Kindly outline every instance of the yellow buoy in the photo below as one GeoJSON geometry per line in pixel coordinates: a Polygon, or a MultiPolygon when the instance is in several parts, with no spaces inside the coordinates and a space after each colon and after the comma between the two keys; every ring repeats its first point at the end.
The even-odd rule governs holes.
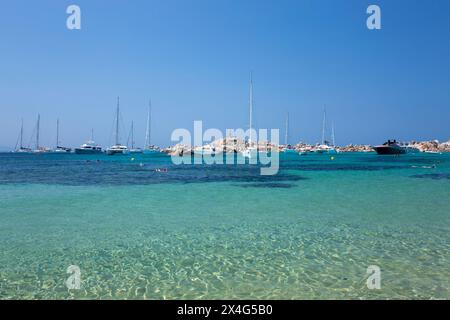
{"type": "Polygon", "coordinates": [[[132,159],[131,157],[131,161],[134,161],[135,160],[134,156],[132,159]]]}
{"type": "Polygon", "coordinates": [[[335,158],[333,156],[329,159],[334,160],[335,158]]]}

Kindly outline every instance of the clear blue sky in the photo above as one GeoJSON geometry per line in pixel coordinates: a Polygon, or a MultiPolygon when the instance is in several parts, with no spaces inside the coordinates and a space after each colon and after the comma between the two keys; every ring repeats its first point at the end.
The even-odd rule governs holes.
{"type": "Polygon", "coordinates": [[[147,103],[151,96],[154,105],[153,142],[160,145],[169,145],[172,130],[179,127],[192,128],[192,120],[203,120],[206,127],[229,128],[245,127],[248,122],[247,104],[249,72],[253,69],[255,102],[254,121],[257,127],[283,128],[286,111],[290,113],[290,141],[295,142],[301,140],[313,143],[320,141],[322,109],[326,104],[329,118],[335,121],[337,143],[379,143],[389,139],[450,139],[450,1],[313,0],[273,1],[249,0],[120,1],[80,0],[15,0],[2,2],[0,12],[0,146],[13,147],[17,139],[21,116],[25,122],[25,141],[30,140],[37,113],[41,113],[42,143],[49,146],[54,146],[56,117],[61,120],[61,139],[64,145],[77,146],[90,136],[90,128],[95,128],[96,140],[104,146],[110,144],[116,96],[121,96],[123,120],[128,129],[130,121],[134,119],[138,144],[143,144],[147,103]],[[382,31],[369,31],[366,27],[366,9],[369,4],[379,4],[382,10],[382,31]],[[80,5],[82,12],[82,31],[66,30],[66,7],[71,4],[80,5]]]}

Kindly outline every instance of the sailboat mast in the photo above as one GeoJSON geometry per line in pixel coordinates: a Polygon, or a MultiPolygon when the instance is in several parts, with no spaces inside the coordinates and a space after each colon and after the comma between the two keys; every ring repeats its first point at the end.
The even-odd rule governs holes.
{"type": "Polygon", "coordinates": [[[116,124],[115,141],[115,145],[119,145],[119,114],[120,110],[119,107],[120,103],[120,99],[121,98],[117,97],[117,101],[116,118],[116,124]]]}
{"type": "Polygon", "coordinates": [[[91,132],[91,141],[94,141],[94,130],[92,127],[91,132]]]}
{"type": "Polygon", "coordinates": [[[326,108],[324,107],[323,117],[322,130],[322,145],[326,144],[325,143],[325,135],[326,119],[326,108]]]}
{"type": "Polygon", "coordinates": [[[20,137],[20,149],[23,149],[23,117],[21,120],[21,124],[20,137]]]}
{"type": "Polygon", "coordinates": [[[250,75],[250,83],[249,102],[249,128],[250,132],[249,137],[249,144],[251,144],[252,140],[252,122],[253,104],[253,87],[252,72],[250,75]]]}
{"type": "Polygon", "coordinates": [[[288,144],[288,138],[289,122],[289,113],[287,113],[286,121],[285,142],[286,147],[288,144]]]}
{"type": "Polygon", "coordinates": [[[151,104],[151,100],[149,100],[149,104],[147,122],[146,132],[145,141],[145,147],[148,148],[150,147],[151,140],[151,110],[152,106],[151,104]]]}
{"type": "Polygon", "coordinates": [[[56,132],[57,130],[56,137],[56,148],[60,147],[59,146],[59,117],[57,120],[57,128],[56,132]]]}
{"type": "Polygon", "coordinates": [[[132,121],[131,124],[131,148],[134,149],[134,121],[132,121]]]}
{"type": "Polygon", "coordinates": [[[40,114],[38,114],[37,123],[36,140],[36,150],[39,150],[40,146],[39,147],[40,131],[40,114]]]}
{"type": "Polygon", "coordinates": [[[334,122],[332,122],[332,142],[334,148],[335,146],[335,135],[334,126],[334,122]]]}

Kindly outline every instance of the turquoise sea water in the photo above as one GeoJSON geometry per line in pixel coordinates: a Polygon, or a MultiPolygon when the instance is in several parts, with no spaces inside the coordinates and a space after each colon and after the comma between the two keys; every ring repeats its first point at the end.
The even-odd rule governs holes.
{"type": "Polygon", "coordinates": [[[259,167],[247,165],[236,166],[172,165],[169,156],[104,156],[0,154],[0,299],[83,299],[90,298],[113,299],[224,299],[232,298],[295,299],[384,299],[389,298],[428,299],[450,299],[450,155],[413,154],[396,157],[371,154],[338,154],[333,161],[328,155],[282,156],[280,174],[270,177],[259,176],[259,167]],[[381,290],[369,290],[366,285],[367,269],[371,264],[381,267],[381,290]],[[66,289],[67,269],[72,264],[81,268],[81,290],[66,289]],[[154,168],[167,168],[169,172],[155,172],[154,168]]]}

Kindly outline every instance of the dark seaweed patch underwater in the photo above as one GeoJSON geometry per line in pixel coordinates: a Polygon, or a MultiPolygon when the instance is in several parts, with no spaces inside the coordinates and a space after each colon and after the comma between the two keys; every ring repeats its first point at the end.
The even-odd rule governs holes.
{"type": "Polygon", "coordinates": [[[410,176],[413,178],[427,179],[440,180],[450,179],[450,174],[442,173],[434,173],[430,174],[422,174],[410,176]]]}
{"type": "MultiPolygon", "coordinates": [[[[269,188],[294,188],[296,182],[306,179],[300,172],[353,171],[363,171],[406,170],[428,166],[442,166],[446,164],[447,158],[422,155],[395,157],[378,156],[374,154],[340,154],[332,157],[328,155],[310,155],[306,156],[290,155],[280,155],[280,169],[277,175],[260,175],[260,165],[208,165],[204,164],[186,165],[174,165],[169,156],[163,155],[150,156],[142,155],[111,156],[101,155],[82,156],[71,154],[24,154],[2,153],[0,157],[0,184],[43,184],[77,186],[128,185],[177,184],[207,183],[212,182],[233,182],[240,187],[269,188]],[[162,172],[157,172],[158,167],[166,169],[162,172]]],[[[448,174],[433,174],[416,174],[413,178],[448,179],[448,174]]]]}

